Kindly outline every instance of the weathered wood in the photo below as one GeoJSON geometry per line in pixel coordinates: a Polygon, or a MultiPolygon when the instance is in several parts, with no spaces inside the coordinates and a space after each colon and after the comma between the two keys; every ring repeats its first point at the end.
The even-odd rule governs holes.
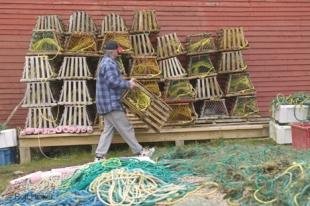
{"type": "Polygon", "coordinates": [[[111,33],[109,32],[116,33],[128,33],[128,30],[122,17],[114,13],[111,13],[104,17],[101,24],[101,36],[103,36],[107,33],[111,33]]]}
{"type": "Polygon", "coordinates": [[[64,59],[60,68],[60,70],[58,73],[58,79],[70,80],[70,79],[74,80],[79,79],[93,79],[93,77],[89,70],[89,68],[87,62],[86,57],[64,57],[64,59]]]}
{"type": "Polygon", "coordinates": [[[63,33],[65,30],[64,25],[60,17],[56,15],[48,15],[46,16],[38,16],[36,22],[36,24],[33,30],[34,31],[53,31],[59,33],[63,33]]]}
{"type": "Polygon", "coordinates": [[[188,36],[187,39],[187,54],[190,55],[195,55],[202,54],[213,53],[217,52],[217,49],[215,45],[215,41],[213,37],[212,37],[210,33],[200,33],[202,34],[197,34],[188,36]]]}
{"type": "Polygon", "coordinates": [[[55,99],[51,89],[50,87],[50,83],[48,82],[28,82],[26,85],[26,89],[24,101],[22,107],[36,107],[49,106],[53,106],[57,105],[56,99],[55,99]]]}
{"type": "Polygon", "coordinates": [[[22,164],[26,163],[31,162],[31,154],[30,147],[19,147],[19,154],[20,160],[20,164],[22,164]]]}
{"type": "Polygon", "coordinates": [[[95,33],[97,29],[95,24],[91,17],[84,11],[77,11],[70,15],[69,22],[68,34],[69,33],[73,33],[77,32],[86,33],[95,33]]]}
{"type": "Polygon", "coordinates": [[[216,75],[216,72],[209,55],[205,54],[201,55],[190,56],[189,60],[188,71],[188,75],[194,77],[203,77],[212,76],[216,75]]]}
{"type": "Polygon", "coordinates": [[[238,27],[234,28],[225,28],[221,29],[218,33],[219,43],[219,47],[218,49],[222,51],[239,50],[247,48],[249,45],[248,46],[248,41],[245,39],[244,32],[242,27],[238,27]]]}
{"type": "Polygon", "coordinates": [[[149,78],[160,78],[161,71],[159,67],[157,62],[156,57],[134,57],[133,59],[133,63],[130,72],[130,76],[138,79],[140,78],[144,79],[149,78]]]}
{"type": "Polygon", "coordinates": [[[171,57],[173,58],[166,59],[159,61],[159,66],[165,80],[166,79],[172,79],[181,78],[187,76],[187,72],[186,71],[181,64],[177,57],[171,57]]]}
{"type": "Polygon", "coordinates": [[[131,29],[131,33],[144,33],[159,32],[160,29],[157,22],[156,15],[154,10],[145,10],[141,11],[135,11],[131,29]]]}
{"type": "Polygon", "coordinates": [[[196,81],[196,88],[195,86],[196,92],[196,98],[197,100],[210,99],[217,99],[223,96],[223,93],[220,87],[216,76],[212,76],[214,77],[210,77],[198,79],[196,81]]]}
{"type": "Polygon", "coordinates": [[[132,34],[134,35],[130,35],[131,43],[133,47],[133,56],[139,57],[140,56],[155,56],[155,51],[149,38],[149,35],[147,34],[132,34]]]}
{"type": "Polygon", "coordinates": [[[87,111],[87,106],[65,106],[59,125],[60,126],[80,126],[85,127],[90,126],[92,125],[92,121],[90,119],[89,115],[87,111]]]}
{"type": "Polygon", "coordinates": [[[93,104],[94,101],[90,94],[89,90],[87,86],[87,81],[85,80],[65,80],[61,92],[58,104],[61,105],[88,105],[93,104]]]}
{"type": "Polygon", "coordinates": [[[183,54],[186,52],[183,46],[177,36],[176,33],[171,33],[173,34],[169,34],[159,37],[157,37],[157,56],[159,60],[165,59],[177,56],[178,55],[183,54]]]}
{"type": "Polygon", "coordinates": [[[244,60],[243,61],[243,56],[241,51],[235,51],[231,52],[222,52],[221,55],[218,69],[218,73],[228,73],[241,72],[246,70],[247,68],[247,66],[244,60]]]}
{"type": "Polygon", "coordinates": [[[59,108],[45,107],[40,107],[38,108],[29,108],[28,111],[26,119],[25,128],[55,128],[57,125],[57,120],[59,113],[59,108]],[[54,110],[57,110],[57,114],[55,116],[56,111],[54,110]]]}

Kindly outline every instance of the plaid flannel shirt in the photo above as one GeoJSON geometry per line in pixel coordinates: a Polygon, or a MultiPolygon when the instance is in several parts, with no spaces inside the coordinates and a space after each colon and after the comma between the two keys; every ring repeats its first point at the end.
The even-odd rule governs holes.
{"type": "Polygon", "coordinates": [[[96,88],[96,100],[97,112],[100,114],[104,114],[108,113],[112,111],[121,111],[123,110],[121,101],[121,97],[124,90],[129,88],[129,81],[122,79],[118,66],[117,62],[111,58],[105,56],[101,61],[99,65],[99,69],[97,77],[96,88]]]}

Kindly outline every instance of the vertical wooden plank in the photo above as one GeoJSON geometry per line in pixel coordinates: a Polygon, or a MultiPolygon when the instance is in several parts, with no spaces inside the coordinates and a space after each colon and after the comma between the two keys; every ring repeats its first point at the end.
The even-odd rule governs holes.
{"type": "Polygon", "coordinates": [[[31,162],[31,154],[30,147],[19,147],[19,154],[20,160],[20,164],[23,164],[31,162]]]}
{"type": "Polygon", "coordinates": [[[241,44],[243,48],[246,47],[246,43],[244,33],[243,27],[241,27],[240,30],[240,32],[241,44]]]}

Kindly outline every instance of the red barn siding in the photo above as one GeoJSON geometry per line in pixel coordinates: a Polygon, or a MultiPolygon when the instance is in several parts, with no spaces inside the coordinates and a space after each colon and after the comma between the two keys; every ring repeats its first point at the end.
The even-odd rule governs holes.
{"type": "MultiPolygon", "coordinates": [[[[4,121],[16,104],[20,101],[24,94],[24,84],[19,82],[22,72],[24,57],[27,51],[32,29],[35,23],[36,16],[41,15],[55,14],[60,15],[66,22],[73,10],[86,10],[95,20],[98,26],[105,15],[110,12],[115,12],[124,17],[127,25],[131,25],[134,10],[143,9],[155,9],[161,29],[161,34],[176,32],[183,41],[185,36],[190,34],[208,31],[213,32],[222,27],[244,26],[246,36],[250,44],[250,49],[244,52],[252,80],[257,91],[258,102],[262,115],[267,116],[271,99],[278,93],[288,94],[295,91],[310,91],[310,1],[306,0],[196,0],[189,1],[179,0],[174,1],[160,0],[141,0],[104,1],[60,0],[56,1],[48,0],[37,1],[33,0],[0,0],[0,7],[0,122],[4,121]]],[[[22,109],[18,111],[11,123],[15,125],[20,125],[24,123],[26,110],[22,109]]]]}

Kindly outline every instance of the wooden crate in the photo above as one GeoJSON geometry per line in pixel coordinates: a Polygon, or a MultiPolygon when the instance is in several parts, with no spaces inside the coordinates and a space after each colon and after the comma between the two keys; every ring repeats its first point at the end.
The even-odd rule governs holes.
{"type": "Polygon", "coordinates": [[[235,28],[225,28],[221,29],[218,33],[219,45],[219,50],[225,51],[234,50],[239,50],[244,49],[248,47],[248,42],[245,38],[244,31],[242,27],[237,27],[235,28]]]}
{"type": "Polygon", "coordinates": [[[209,55],[205,54],[202,55],[190,56],[189,61],[188,71],[188,75],[192,77],[198,77],[202,78],[203,77],[212,76],[216,75],[216,72],[209,55]]]}
{"type": "Polygon", "coordinates": [[[103,36],[107,33],[128,33],[128,30],[122,17],[114,13],[109,13],[111,14],[106,15],[102,21],[101,26],[101,36],[103,36]]]}
{"type": "Polygon", "coordinates": [[[157,37],[157,56],[159,60],[169,58],[174,57],[178,55],[183,54],[186,52],[180,41],[177,36],[176,33],[171,33],[173,34],[169,34],[159,37],[157,37]]]}
{"type": "Polygon", "coordinates": [[[131,77],[140,78],[160,78],[161,71],[159,67],[157,62],[156,57],[152,57],[148,56],[149,57],[134,57],[133,59],[133,63],[130,71],[130,75],[131,77]]]}
{"type": "Polygon", "coordinates": [[[255,96],[237,96],[232,110],[231,112],[231,116],[236,117],[242,117],[255,116],[259,115],[259,111],[255,96]]]}
{"type": "Polygon", "coordinates": [[[158,25],[155,12],[154,10],[142,10],[138,11],[135,11],[131,31],[131,33],[144,33],[159,32],[160,28],[158,25]]]}
{"type": "Polygon", "coordinates": [[[49,61],[48,56],[26,56],[23,71],[22,77],[20,81],[23,82],[43,81],[53,80],[56,76],[55,68],[51,66],[49,61]]]}
{"type": "Polygon", "coordinates": [[[164,98],[166,102],[171,103],[181,103],[190,102],[194,101],[196,95],[196,91],[192,85],[189,80],[185,79],[180,79],[176,80],[169,80],[167,83],[166,81],[164,98]]]}
{"type": "Polygon", "coordinates": [[[60,112],[59,107],[39,107],[35,108],[29,108],[28,111],[26,119],[25,128],[55,128],[57,125],[57,116],[60,112]]]}
{"type": "Polygon", "coordinates": [[[221,53],[221,55],[218,69],[218,73],[228,73],[241,72],[246,70],[247,68],[247,66],[243,58],[242,52],[240,51],[235,51],[231,52],[225,52],[221,53]]]}
{"type": "Polygon", "coordinates": [[[68,54],[73,53],[91,53],[96,54],[97,52],[97,43],[95,35],[91,33],[87,33],[75,32],[73,33],[72,33],[66,38],[65,49],[68,54]]]}
{"type": "Polygon", "coordinates": [[[172,79],[179,78],[187,76],[187,72],[186,71],[181,64],[177,57],[175,57],[171,58],[162,60],[159,61],[159,66],[165,80],[166,79],[172,79]]]}
{"type": "Polygon", "coordinates": [[[133,49],[133,56],[155,56],[155,54],[156,54],[151,42],[148,34],[132,34],[134,35],[130,35],[131,42],[133,49]]]}
{"type": "Polygon", "coordinates": [[[119,45],[124,51],[121,52],[124,53],[132,53],[132,48],[133,50],[131,43],[130,37],[128,32],[106,32],[103,36],[101,47],[101,50],[99,51],[104,51],[104,47],[106,43],[107,42],[111,40],[116,41],[119,45]]]}
{"type": "Polygon", "coordinates": [[[77,12],[73,12],[69,19],[69,25],[68,32],[69,34],[76,33],[86,33],[95,34],[97,30],[96,26],[94,22],[90,16],[84,11],[75,11],[77,12]]]}
{"type": "Polygon", "coordinates": [[[210,119],[225,118],[229,116],[227,108],[225,104],[225,99],[218,99],[216,100],[204,100],[201,109],[199,117],[199,119],[210,119]]]}
{"type": "Polygon", "coordinates": [[[26,89],[24,101],[22,106],[25,107],[40,107],[45,106],[45,107],[58,105],[57,104],[57,102],[54,96],[56,92],[51,90],[50,83],[51,82],[30,82],[26,84],[26,89]]]}
{"type": "Polygon", "coordinates": [[[87,110],[87,106],[83,105],[79,105],[81,106],[65,106],[62,115],[59,125],[60,126],[80,126],[84,127],[91,126],[92,124],[87,110]]]}
{"type": "MultiPolygon", "coordinates": [[[[140,84],[138,83],[137,89],[133,90],[129,90],[125,92],[122,98],[123,103],[127,106],[129,110],[137,115],[147,124],[152,128],[153,128],[158,131],[159,131],[161,127],[165,125],[166,121],[167,122],[172,110],[169,106],[158,97],[154,95],[147,90],[140,84]],[[145,97],[144,98],[144,102],[145,100],[146,104],[138,106],[137,105],[137,95],[145,97]]],[[[140,98],[140,101],[142,101],[142,98],[140,98]]]]}
{"type": "Polygon", "coordinates": [[[88,105],[93,104],[94,100],[91,96],[90,92],[87,86],[87,81],[85,80],[65,80],[63,84],[63,86],[58,104],[61,105],[88,105]]]}
{"type": "Polygon", "coordinates": [[[168,105],[172,108],[172,112],[168,121],[167,125],[185,125],[193,123],[196,120],[197,116],[193,103],[185,103],[181,104],[170,104],[168,105]]]}
{"type": "Polygon", "coordinates": [[[196,99],[200,100],[207,99],[215,99],[219,98],[223,96],[223,93],[220,87],[216,76],[212,76],[214,77],[210,77],[198,79],[196,81],[196,99]]]}
{"type": "Polygon", "coordinates": [[[212,37],[210,33],[200,33],[202,34],[197,34],[188,36],[187,39],[188,44],[187,45],[187,54],[190,55],[195,55],[199,54],[212,53],[217,52],[217,48],[216,47],[214,38],[212,37]]]}
{"type": "Polygon", "coordinates": [[[36,24],[33,30],[34,31],[53,31],[57,33],[64,33],[65,30],[64,25],[62,21],[59,16],[55,15],[48,15],[44,16],[38,16],[36,22],[36,24]]]}
{"type": "Polygon", "coordinates": [[[65,80],[73,79],[71,80],[78,79],[82,80],[85,79],[93,79],[93,77],[89,70],[86,57],[64,57],[64,59],[59,71],[58,75],[58,79],[67,79],[65,80]]]}
{"type": "Polygon", "coordinates": [[[143,86],[146,89],[153,94],[159,97],[161,96],[161,93],[158,82],[157,80],[140,80],[140,82],[143,86]]]}
{"type": "Polygon", "coordinates": [[[226,97],[231,96],[245,95],[254,94],[255,92],[254,86],[253,85],[251,81],[248,73],[232,73],[234,74],[229,74],[228,80],[226,84],[226,97]]]}
{"type": "Polygon", "coordinates": [[[33,31],[32,36],[29,47],[29,54],[42,54],[40,55],[47,54],[45,55],[51,54],[55,54],[55,55],[59,54],[64,51],[63,46],[63,44],[64,40],[62,35],[53,31],[33,31]]]}

